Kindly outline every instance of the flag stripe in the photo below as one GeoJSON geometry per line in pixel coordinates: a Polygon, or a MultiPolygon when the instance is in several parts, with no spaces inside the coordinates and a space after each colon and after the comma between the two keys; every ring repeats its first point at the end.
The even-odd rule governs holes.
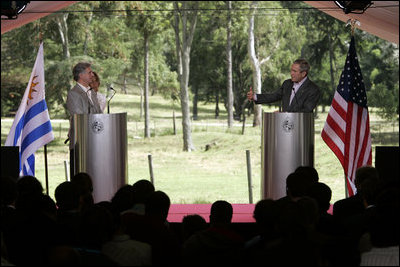
{"type": "Polygon", "coordinates": [[[32,175],[32,176],[34,175],[34,171],[32,170],[34,170],[35,162],[34,154],[32,154],[25,162],[24,167],[23,165],[24,175],[32,175]]]}
{"type": "Polygon", "coordinates": [[[50,132],[45,135],[44,135],[40,138],[34,141],[34,142],[27,146],[23,152],[21,152],[21,162],[22,162],[26,161],[29,156],[34,154],[42,145],[44,143],[48,143],[52,141],[54,139],[53,132],[50,132]]]}
{"type": "Polygon", "coordinates": [[[50,121],[48,121],[37,127],[26,136],[23,141],[21,147],[21,152],[23,153],[26,148],[32,143],[38,139],[45,134],[46,134],[52,131],[50,121]]]}
{"type": "MultiPolygon", "coordinates": [[[[340,120],[336,118],[335,120],[335,115],[331,116],[328,116],[327,119],[327,123],[335,134],[341,140],[343,140],[345,136],[345,132],[343,128],[341,127],[345,126],[344,127],[346,126],[345,121],[340,120]]],[[[333,110],[332,113],[334,114],[338,114],[333,110]]]]}
{"type": "Polygon", "coordinates": [[[24,128],[29,121],[37,115],[41,113],[46,110],[47,110],[47,106],[45,101],[44,99],[39,102],[35,104],[29,109],[25,115],[24,124],[24,128]]]}
{"type": "Polygon", "coordinates": [[[24,123],[24,120],[25,116],[23,115],[16,126],[15,131],[14,138],[12,146],[16,146],[18,145],[20,136],[21,136],[24,123]]]}
{"type": "MultiPolygon", "coordinates": [[[[343,164],[344,160],[344,152],[343,154],[344,145],[341,147],[337,145],[336,144],[330,136],[329,137],[326,130],[321,133],[323,139],[331,150],[333,151],[338,158],[343,168],[344,166],[343,164]]],[[[336,138],[335,140],[337,140],[336,138]]]]}
{"type": "Polygon", "coordinates": [[[32,131],[36,128],[43,124],[43,123],[47,121],[48,115],[47,111],[42,111],[44,112],[40,113],[30,120],[24,127],[24,131],[21,138],[22,138],[21,142],[23,142],[27,134],[32,131]]]}
{"type": "Polygon", "coordinates": [[[333,100],[332,103],[332,107],[333,109],[337,114],[344,122],[346,121],[347,109],[347,104],[344,106],[340,104],[342,98],[339,93],[333,100]]]}

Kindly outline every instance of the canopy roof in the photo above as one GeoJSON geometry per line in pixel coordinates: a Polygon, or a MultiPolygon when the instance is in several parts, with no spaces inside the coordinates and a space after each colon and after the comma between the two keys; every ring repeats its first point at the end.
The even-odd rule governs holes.
{"type": "MultiPolygon", "coordinates": [[[[391,42],[399,44],[399,1],[374,1],[372,6],[367,9],[364,14],[346,14],[332,1],[303,1],[306,3],[346,23],[350,19],[357,19],[361,24],[358,28],[391,42]]],[[[13,20],[1,20],[1,34],[55,12],[72,4],[78,1],[31,1],[23,12],[19,14],[17,19],[13,20]]]]}
{"type": "Polygon", "coordinates": [[[2,34],[11,30],[19,27],[53,13],[70,5],[78,1],[30,1],[25,9],[22,13],[18,15],[17,19],[13,20],[1,20],[1,34],[2,34]]]}
{"type": "Polygon", "coordinates": [[[341,21],[346,22],[350,19],[357,19],[362,24],[356,28],[358,28],[386,40],[399,45],[399,1],[374,1],[372,5],[362,14],[354,14],[352,13],[346,14],[332,1],[303,1],[306,3],[341,21]]]}

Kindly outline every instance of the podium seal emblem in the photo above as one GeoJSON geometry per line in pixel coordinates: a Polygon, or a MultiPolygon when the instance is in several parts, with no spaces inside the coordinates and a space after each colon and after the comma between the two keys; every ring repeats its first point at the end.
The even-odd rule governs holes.
{"type": "Polygon", "coordinates": [[[99,120],[95,120],[93,123],[92,121],[91,128],[94,133],[99,133],[103,131],[104,130],[104,126],[103,122],[99,120]]]}
{"type": "Polygon", "coordinates": [[[282,124],[282,127],[285,132],[290,133],[294,128],[294,124],[292,120],[291,121],[288,117],[286,118],[285,118],[282,124]]]}

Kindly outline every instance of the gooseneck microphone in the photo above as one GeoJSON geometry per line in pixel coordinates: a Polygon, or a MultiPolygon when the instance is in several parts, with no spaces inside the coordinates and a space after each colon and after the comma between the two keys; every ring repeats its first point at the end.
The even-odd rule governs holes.
{"type": "Polygon", "coordinates": [[[113,97],[116,93],[116,89],[115,91],[110,85],[108,89],[113,91],[114,92],[112,96],[110,98],[107,103],[107,112],[109,115],[110,111],[110,102],[113,97]]]}

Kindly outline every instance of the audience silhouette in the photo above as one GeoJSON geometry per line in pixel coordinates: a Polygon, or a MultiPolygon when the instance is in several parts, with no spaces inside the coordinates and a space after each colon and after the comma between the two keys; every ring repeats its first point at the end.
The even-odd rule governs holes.
{"type": "Polygon", "coordinates": [[[240,261],[244,243],[243,238],[231,228],[231,223],[233,212],[232,205],[226,201],[219,200],[212,203],[210,214],[210,226],[206,229],[192,235],[183,243],[182,252],[182,260],[184,265],[207,266],[235,265],[240,261]]]}
{"type": "Polygon", "coordinates": [[[263,199],[256,203],[253,214],[255,220],[253,236],[245,236],[232,224],[233,206],[225,200],[218,200],[211,205],[209,223],[199,214],[185,215],[178,226],[167,221],[171,201],[167,193],[156,189],[149,180],[139,180],[132,185],[123,185],[109,201],[93,202],[91,177],[85,173],[76,174],[70,182],[60,183],[55,190],[55,201],[44,193],[40,181],[32,176],[24,176],[17,180],[9,177],[1,177],[1,217],[2,265],[103,265],[142,266],[161,265],[227,266],[232,265],[254,266],[281,265],[340,266],[344,265],[373,266],[399,266],[399,189],[397,181],[379,179],[376,169],[370,166],[361,167],[356,172],[357,195],[335,202],[332,215],[328,212],[332,195],[331,189],[319,179],[318,173],[313,167],[301,166],[287,177],[287,196],[277,200],[263,199]]]}

